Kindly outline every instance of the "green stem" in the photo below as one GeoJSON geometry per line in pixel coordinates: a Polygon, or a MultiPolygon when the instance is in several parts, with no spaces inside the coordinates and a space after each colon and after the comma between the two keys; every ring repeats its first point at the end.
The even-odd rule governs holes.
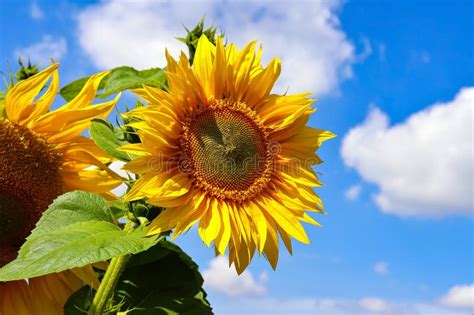
{"type": "MultiPolygon", "coordinates": [[[[130,255],[113,257],[101,282],[98,290],[94,298],[91,306],[89,310],[88,315],[99,315],[103,314],[106,307],[117,284],[121,274],[130,258],[130,255]]],[[[129,220],[126,224],[124,228],[125,231],[133,230],[134,223],[129,220]]]]}

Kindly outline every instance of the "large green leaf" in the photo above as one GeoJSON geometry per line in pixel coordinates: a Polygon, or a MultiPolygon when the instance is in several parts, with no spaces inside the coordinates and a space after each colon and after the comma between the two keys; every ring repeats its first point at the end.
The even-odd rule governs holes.
{"type": "MultiPolygon", "coordinates": [[[[124,66],[112,69],[110,73],[101,81],[99,88],[103,92],[97,95],[98,98],[105,98],[113,94],[126,90],[141,87],[142,85],[146,85],[155,87],[162,88],[166,85],[166,76],[163,69],[157,68],[148,69],[140,71],[128,66],[124,66]]],[[[66,101],[72,100],[81,90],[89,78],[88,76],[74,81],[60,89],[60,93],[66,101]]]]}
{"type": "Polygon", "coordinates": [[[206,299],[206,293],[202,290],[203,279],[198,270],[198,266],[177,246],[167,241],[163,241],[145,252],[132,257],[125,271],[122,275],[114,297],[117,303],[122,303],[121,310],[131,314],[155,314],[172,315],[176,314],[199,315],[212,314],[211,308],[206,299]]]}
{"type": "MultiPolygon", "coordinates": [[[[114,293],[114,304],[109,306],[110,313],[123,312],[123,314],[186,315],[204,315],[213,314],[209,303],[206,299],[206,294],[202,288],[203,280],[198,270],[198,266],[178,246],[166,241],[161,241],[159,244],[142,253],[132,256],[122,275],[114,293]]],[[[89,302],[83,302],[87,295],[88,290],[83,288],[70,298],[65,307],[65,315],[86,314],[89,302]]]]}
{"type": "Polygon", "coordinates": [[[116,256],[138,253],[146,250],[158,242],[157,237],[145,238],[143,229],[137,229],[132,232],[125,231],[115,224],[110,210],[102,197],[81,191],[74,191],[58,197],[43,215],[36,227],[21,248],[16,259],[0,269],[0,281],[8,281],[34,277],[83,266],[100,261],[104,261],[116,256]]]}
{"type": "Polygon", "coordinates": [[[134,157],[128,153],[116,149],[124,145],[129,144],[129,142],[125,140],[125,136],[122,130],[113,126],[110,122],[102,119],[94,119],[91,124],[90,131],[91,136],[95,142],[100,148],[111,156],[124,161],[129,161],[134,157]]]}

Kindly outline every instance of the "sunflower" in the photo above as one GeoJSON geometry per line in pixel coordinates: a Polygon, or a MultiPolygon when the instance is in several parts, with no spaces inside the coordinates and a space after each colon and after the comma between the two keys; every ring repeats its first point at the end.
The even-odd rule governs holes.
{"type": "Polygon", "coordinates": [[[323,141],[333,137],[331,132],[315,129],[305,125],[312,113],[310,93],[283,96],[270,93],[280,73],[281,65],[279,58],[273,58],[265,69],[261,64],[261,48],[256,52],[254,41],[239,51],[233,43],[225,47],[219,38],[215,46],[203,35],[199,40],[192,68],[183,52],[177,62],[166,52],[168,64],[166,73],[169,87],[167,91],[146,86],[133,91],[150,104],[135,109],[129,114],[141,120],[130,124],[138,133],[142,143],[126,145],[121,149],[140,156],[127,164],[123,169],[141,175],[125,198],[130,201],[148,197],[148,202],[167,209],[150,224],[148,234],[155,234],[174,229],[173,237],[180,235],[195,224],[204,243],[209,246],[213,243],[216,253],[224,255],[229,247],[229,263],[234,264],[238,273],[242,273],[256,252],[264,254],[274,269],[278,263],[279,235],[291,254],[292,250],[291,237],[306,244],[310,242],[301,222],[319,225],[306,212],[310,211],[322,213],[323,204],[313,190],[313,186],[322,186],[311,166],[323,162],[315,153],[323,141]]]}
{"type": "MultiPolygon", "coordinates": [[[[57,71],[58,63],[33,76],[16,84],[8,91],[4,101],[4,112],[0,114],[0,267],[15,259],[19,249],[41,216],[55,198],[65,192],[79,189],[105,195],[113,188],[121,184],[120,177],[109,170],[105,164],[112,160],[96,146],[92,140],[81,135],[89,126],[92,118],[107,116],[113,108],[117,99],[94,106],[90,105],[95,96],[99,84],[107,72],[97,74],[92,76],[81,91],[73,100],[56,110],[49,111],[58,91],[59,79],[57,71]],[[52,81],[42,94],[41,92],[48,81],[52,81]]],[[[62,313],[63,305],[69,295],[84,284],[96,287],[98,283],[91,266],[26,280],[7,282],[0,282],[0,314],[5,315],[16,314],[51,314],[62,313]]]]}

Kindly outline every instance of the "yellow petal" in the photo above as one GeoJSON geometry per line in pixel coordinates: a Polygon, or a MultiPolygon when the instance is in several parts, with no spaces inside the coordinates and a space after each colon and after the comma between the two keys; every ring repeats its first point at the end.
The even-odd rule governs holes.
{"type": "Polygon", "coordinates": [[[151,170],[152,168],[155,172],[160,170],[156,169],[158,163],[155,163],[155,159],[157,159],[157,158],[150,156],[140,156],[142,157],[138,157],[124,165],[121,169],[137,174],[142,174],[147,172],[151,170]]]}
{"type": "Polygon", "coordinates": [[[151,235],[158,234],[165,231],[168,231],[176,227],[177,227],[175,233],[182,233],[188,229],[195,221],[184,223],[186,217],[190,218],[190,217],[194,216],[192,212],[197,212],[199,207],[200,208],[199,212],[202,216],[202,212],[206,209],[201,204],[204,199],[202,194],[195,194],[191,198],[192,202],[182,205],[183,206],[169,208],[165,210],[154,220],[153,220],[148,229],[147,235],[151,235]],[[178,228],[177,225],[182,225],[178,228]]]}
{"type": "Polygon", "coordinates": [[[17,280],[19,281],[0,282],[0,314],[9,315],[34,315],[34,311],[31,306],[30,302],[31,302],[33,297],[26,281],[24,280],[17,280]]]}
{"type": "Polygon", "coordinates": [[[285,246],[290,254],[292,254],[292,247],[291,238],[281,227],[277,226],[277,228],[278,232],[282,239],[285,246]]]}
{"type": "Polygon", "coordinates": [[[82,104],[82,106],[77,108],[72,108],[67,110],[63,107],[57,110],[44,115],[34,122],[31,126],[33,130],[41,134],[48,135],[50,140],[52,138],[59,140],[57,139],[69,139],[74,136],[79,136],[81,132],[89,127],[90,123],[93,118],[101,117],[105,118],[111,111],[114,107],[120,96],[119,94],[115,99],[98,105],[82,104]],[[73,128],[78,128],[73,132],[69,131],[73,128]]]}
{"type": "Polygon", "coordinates": [[[267,215],[272,217],[279,226],[286,232],[294,238],[302,243],[309,244],[309,239],[306,234],[303,227],[300,223],[290,211],[286,207],[281,206],[279,202],[264,198],[263,201],[264,202],[260,201],[261,208],[267,215]]]}
{"type": "Polygon", "coordinates": [[[130,153],[136,155],[144,156],[148,156],[152,154],[140,143],[135,143],[137,144],[128,144],[118,148],[118,150],[130,153]]]}
{"type": "Polygon", "coordinates": [[[197,78],[201,81],[207,96],[211,96],[211,81],[213,65],[215,54],[216,49],[214,45],[209,41],[207,37],[203,34],[200,38],[197,45],[196,52],[194,57],[194,61],[193,68],[197,78]]]}
{"type": "Polygon", "coordinates": [[[223,201],[219,201],[220,209],[219,213],[221,217],[221,228],[219,233],[215,241],[215,245],[217,250],[221,255],[225,254],[226,249],[231,237],[232,229],[230,222],[229,208],[227,202],[223,201]]]}
{"type": "Polygon", "coordinates": [[[64,111],[75,110],[90,106],[91,102],[93,101],[96,96],[97,91],[100,83],[104,77],[108,75],[111,71],[107,71],[98,73],[91,76],[78,94],[67,104],[61,107],[59,110],[64,111]]]}
{"type": "Polygon", "coordinates": [[[273,96],[270,102],[267,103],[264,108],[260,109],[259,112],[264,123],[272,127],[273,129],[278,130],[291,126],[297,119],[303,115],[313,113],[315,111],[310,108],[310,106],[314,100],[308,98],[309,93],[305,94],[301,94],[288,96],[273,96]]]}
{"type": "Polygon", "coordinates": [[[57,90],[58,84],[57,69],[60,64],[54,64],[33,76],[14,85],[7,93],[5,97],[5,109],[8,119],[21,125],[22,125],[37,117],[32,115],[35,111],[35,115],[42,113],[47,110],[54,99],[57,90]],[[53,81],[44,95],[38,100],[39,104],[38,109],[34,101],[35,97],[39,94],[41,90],[54,73],[53,81]]]}
{"type": "Polygon", "coordinates": [[[211,242],[215,240],[220,230],[221,224],[219,212],[219,204],[217,200],[213,198],[211,201],[209,208],[210,208],[205,215],[201,220],[199,226],[198,231],[201,237],[205,244],[209,247],[211,242]]]}
{"type": "Polygon", "coordinates": [[[250,203],[247,208],[250,213],[251,216],[254,224],[255,224],[258,234],[258,248],[260,254],[263,250],[266,242],[267,234],[267,221],[264,215],[258,206],[253,203],[250,203]]]}
{"type": "Polygon", "coordinates": [[[249,86],[243,99],[246,104],[252,107],[260,103],[263,99],[269,95],[274,85],[280,74],[281,68],[281,61],[277,58],[273,58],[267,68],[250,80],[249,86]]]}
{"type": "Polygon", "coordinates": [[[227,83],[227,72],[226,53],[222,41],[219,36],[216,41],[216,54],[212,72],[214,85],[214,96],[217,100],[223,98],[226,93],[227,83]]]}
{"type": "Polygon", "coordinates": [[[254,66],[255,54],[255,46],[256,42],[254,41],[247,45],[239,54],[236,58],[233,68],[234,69],[233,74],[234,76],[231,83],[233,86],[232,96],[234,100],[239,101],[241,100],[249,85],[250,74],[254,66]]]}
{"type": "Polygon", "coordinates": [[[105,193],[111,190],[120,185],[122,181],[111,177],[106,171],[100,170],[81,170],[83,171],[71,172],[63,172],[63,180],[67,191],[82,190],[100,194],[105,193]]]}
{"type": "Polygon", "coordinates": [[[265,244],[263,252],[265,256],[274,270],[275,270],[278,262],[279,254],[278,256],[279,250],[278,251],[279,244],[278,236],[274,226],[275,226],[274,222],[271,222],[274,220],[270,220],[268,225],[267,226],[268,231],[267,236],[268,234],[267,240],[265,244]]]}

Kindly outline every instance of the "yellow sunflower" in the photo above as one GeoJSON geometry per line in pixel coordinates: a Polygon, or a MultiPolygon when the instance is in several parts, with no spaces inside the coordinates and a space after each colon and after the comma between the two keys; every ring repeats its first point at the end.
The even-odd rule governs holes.
{"type": "Polygon", "coordinates": [[[204,36],[199,39],[193,67],[189,65],[187,57],[182,53],[178,62],[167,54],[167,67],[168,91],[145,86],[133,91],[150,104],[132,111],[131,115],[142,121],[129,124],[137,129],[142,143],[127,145],[121,149],[141,156],[125,165],[124,169],[141,175],[125,198],[130,201],[146,197],[151,204],[166,207],[165,211],[152,222],[148,234],[154,234],[174,229],[173,237],[180,235],[196,223],[203,242],[209,246],[213,243],[217,254],[225,254],[228,246],[230,264],[234,263],[238,273],[242,272],[250,262],[255,252],[263,253],[274,269],[278,259],[279,235],[291,253],[291,237],[304,243],[310,243],[301,222],[318,225],[305,211],[322,212],[323,204],[313,190],[313,186],[322,186],[311,166],[322,162],[315,153],[323,141],[333,137],[331,132],[315,129],[305,125],[312,112],[310,93],[284,96],[271,94],[272,88],[280,73],[280,59],[274,58],[265,69],[261,64],[261,49],[256,51],[254,41],[239,51],[232,43],[225,48],[219,38],[215,46],[204,36]]]}
{"type": "MultiPolygon", "coordinates": [[[[96,146],[92,140],[81,135],[89,126],[92,118],[108,116],[118,98],[98,105],[91,105],[100,82],[107,72],[97,74],[92,76],[81,91],[73,100],[56,110],[49,111],[58,91],[59,81],[57,70],[58,64],[54,64],[41,72],[16,84],[8,91],[4,101],[4,113],[0,113],[0,267],[15,259],[17,252],[41,216],[55,198],[65,192],[79,189],[106,195],[113,188],[121,184],[121,178],[109,170],[105,164],[112,160],[96,146]],[[42,94],[41,92],[48,81],[52,81],[42,94]]],[[[0,282],[0,315],[21,314],[61,314],[64,303],[68,296],[84,284],[96,287],[98,283],[91,266],[21,281],[0,282]]]]}

